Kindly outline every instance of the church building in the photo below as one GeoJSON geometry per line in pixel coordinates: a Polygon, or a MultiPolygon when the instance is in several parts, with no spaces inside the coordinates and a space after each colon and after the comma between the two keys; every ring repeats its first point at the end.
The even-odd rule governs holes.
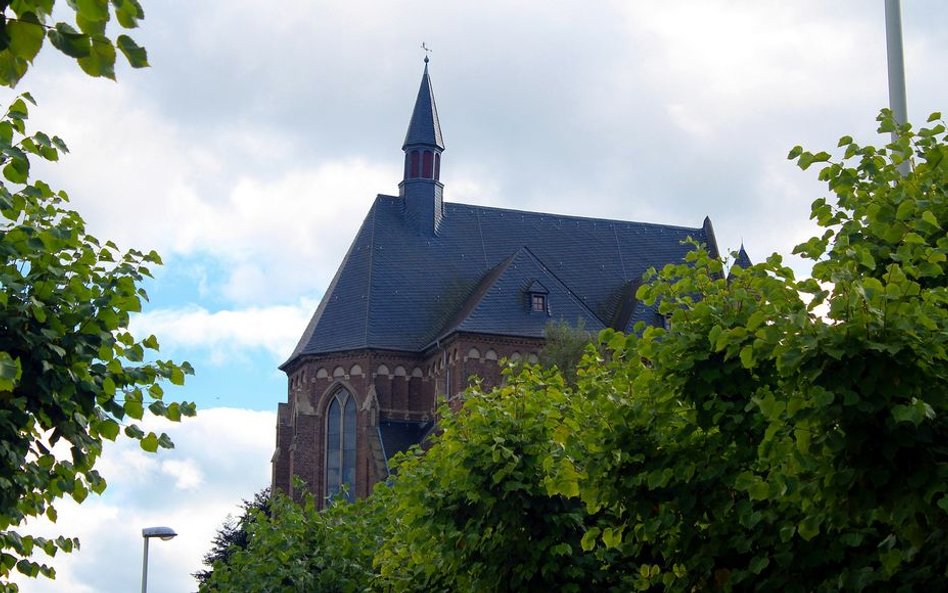
{"type": "Polygon", "coordinates": [[[441,174],[444,143],[426,60],[425,68],[403,146],[405,170],[396,196],[378,194],[294,351],[281,367],[288,377],[287,402],[279,404],[272,481],[273,488],[292,492],[292,476],[299,476],[321,501],[338,493],[343,486],[354,497],[367,496],[374,484],[387,478],[391,456],[423,440],[433,428],[437,400],[456,397],[478,376],[487,387],[501,382],[501,359],[536,361],[548,322],[561,320],[594,332],[607,328],[629,332],[638,321],[660,325],[662,317],[634,297],[646,269],[681,261],[689,248],[681,243],[689,237],[705,244],[713,256],[719,253],[709,218],[696,227],[589,218],[445,202],[441,174]]]}

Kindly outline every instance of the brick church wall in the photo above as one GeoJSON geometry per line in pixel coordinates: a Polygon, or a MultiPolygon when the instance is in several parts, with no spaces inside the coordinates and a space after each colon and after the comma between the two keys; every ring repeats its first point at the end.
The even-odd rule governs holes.
{"type": "Polygon", "coordinates": [[[298,476],[322,501],[325,491],[325,411],[336,390],[345,387],[354,398],[357,406],[356,473],[355,496],[366,497],[376,483],[388,476],[379,445],[378,422],[391,421],[423,423],[435,418],[437,401],[441,398],[452,398],[453,406],[460,406],[461,398],[457,397],[479,376],[485,388],[499,385],[502,379],[500,361],[506,358],[534,360],[542,345],[542,340],[514,338],[503,336],[461,335],[455,334],[423,354],[364,350],[320,356],[303,357],[287,370],[288,380],[287,402],[280,404],[277,425],[277,449],[272,461],[273,487],[291,493],[292,476],[298,476]]]}

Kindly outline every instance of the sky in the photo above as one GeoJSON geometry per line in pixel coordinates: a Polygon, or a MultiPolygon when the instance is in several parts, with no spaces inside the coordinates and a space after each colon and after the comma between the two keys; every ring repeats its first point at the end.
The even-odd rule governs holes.
{"type": "MultiPolygon", "coordinates": [[[[755,261],[778,251],[803,275],[807,266],[789,255],[794,245],[813,234],[808,205],[825,192],[814,171],[802,172],[785,158],[793,145],[831,150],[843,134],[868,144],[886,141],[875,133],[877,112],[887,104],[884,3],[864,0],[676,0],[659,3],[628,0],[489,0],[448,2],[429,0],[286,0],[274,5],[246,0],[143,0],[146,16],[134,38],[148,49],[151,69],[118,68],[118,82],[88,78],[69,60],[47,47],[16,91],[29,90],[39,103],[30,117],[31,127],[62,136],[72,151],[56,165],[33,168],[36,176],[68,192],[92,234],[128,247],[159,250],[165,263],[146,286],[152,301],[131,323],[136,336],[158,335],[163,357],[191,361],[198,374],[165,397],[198,402],[199,416],[176,425],[154,423],[172,436],[177,448],[150,456],[126,441],[107,447],[101,466],[109,490],[81,505],[61,502],[57,525],[33,524],[34,531],[80,536],[81,551],[54,559],[57,581],[22,581],[23,591],[93,593],[132,590],[140,586],[142,526],[169,525],[181,535],[151,546],[149,592],[189,592],[214,532],[231,512],[269,482],[276,405],[285,398],[286,380],[277,367],[289,356],[376,194],[396,195],[402,168],[401,147],[422,72],[422,41],[431,49],[430,72],[446,146],[441,174],[446,201],[696,227],[709,215],[722,250],[744,246],[755,261]]],[[[948,5],[942,0],[907,0],[902,7],[910,120],[922,123],[930,112],[948,109],[948,5]]]]}

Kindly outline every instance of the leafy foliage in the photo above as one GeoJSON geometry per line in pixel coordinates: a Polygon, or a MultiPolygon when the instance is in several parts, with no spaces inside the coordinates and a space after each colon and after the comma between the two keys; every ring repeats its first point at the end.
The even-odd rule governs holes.
{"type": "Polygon", "coordinates": [[[114,18],[123,29],[134,29],[145,15],[139,0],[66,0],[65,5],[75,14],[75,26],[65,22],[50,22],[57,0],[0,0],[0,84],[12,87],[23,77],[47,40],[59,51],[75,60],[84,72],[93,77],[115,78],[114,66],[118,49],[133,68],[148,67],[146,51],[125,33],[113,38],[107,34],[107,26],[114,18]]]}
{"type": "Polygon", "coordinates": [[[453,412],[445,405],[440,412],[440,434],[428,451],[417,449],[397,464],[390,514],[398,519],[390,523],[385,543],[376,559],[387,590],[399,592],[420,591],[585,591],[598,589],[609,576],[597,570],[598,562],[579,547],[587,518],[578,499],[573,465],[557,442],[564,432],[578,432],[577,419],[570,416],[569,392],[559,372],[528,366],[518,373],[509,375],[507,384],[486,394],[472,388],[459,412],[453,412]]]}
{"type": "MultiPolygon", "coordinates": [[[[684,264],[667,267],[638,293],[648,303],[658,303],[672,329],[643,328],[640,336],[602,335],[613,356],[603,365],[590,365],[578,384],[585,416],[597,418],[575,443],[584,473],[580,496],[617,538],[595,540],[596,549],[615,549],[641,565],[632,583],[639,590],[692,591],[696,589],[813,591],[932,590],[943,588],[948,564],[948,448],[948,393],[946,259],[948,252],[948,147],[943,123],[915,133],[903,126],[898,140],[885,148],[863,147],[844,137],[844,160],[834,163],[828,153],[790,152],[802,169],[822,161],[820,177],[837,197],[833,205],[823,198],[813,203],[812,216],[826,232],[795,249],[814,262],[812,277],[798,281],[777,255],[726,280],[717,261],[698,248],[684,264]],[[896,167],[909,157],[917,160],[915,170],[903,178],[896,167]]],[[[885,112],[880,132],[894,129],[885,112]]]]}
{"type": "Polygon", "coordinates": [[[558,368],[569,385],[576,385],[576,371],[588,345],[595,343],[596,337],[594,333],[586,330],[584,322],[580,317],[575,325],[571,325],[562,320],[548,323],[545,328],[544,335],[544,345],[539,355],[539,363],[546,368],[558,368]]]}
{"type": "MultiPolygon", "coordinates": [[[[943,591],[948,580],[948,175],[948,135],[937,113],[927,129],[898,128],[898,140],[880,149],[841,139],[842,159],[797,148],[789,154],[804,171],[816,163],[835,200],[815,200],[811,216],[825,231],[794,250],[814,262],[810,278],[798,279],[778,255],[725,277],[722,264],[698,244],[683,262],[650,274],[637,296],[669,318],[667,327],[642,327],[628,336],[607,329],[584,354],[571,384],[556,367],[512,366],[504,385],[488,393],[472,388],[461,410],[441,409],[440,432],[427,452],[415,451],[401,459],[391,485],[379,485],[369,504],[339,505],[320,515],[310,505],[292,515],[287,533],[262,535],[269,544],[226,565],[234,584],[265,572],[284,581],[251,580],[251,590],[294,591],[651,591],[690,593],[697,591],[943,591]],[[359,578],[329,582],[326,566],[357,566],[359,578]],[[910,158],[916,167],[903,178],[897,167],[910,158]],[[330,558],[318,566],[311,548],[330,558]],[[293,553],[276,545],[286,535],[293,553]],[[325,529],[342,514],[345,525],[325,529]]],[[[882,112],[880,132],[895,130],[888,113],[882,112]]]]}
{"type": "Polygon", "coordinates": [[[252,500],[243,500],[241,515],[235,519],[229,516],[213,538],[211,550],[203,557],[203,564],[212,570],[202,570],[193,574],[200,586],[208,581],[212,573],[213,566],[215,562],[227,563],[230,557],[238,550],[247,548],[249,541],[248,525],[261,513],[265,516],[270,517],[270,508],[271,494],[269,488],[265,488],[255,494],[252,500]]]}
{"type": "Polygon", "coordinates": [[[380,541],[386,501],[385,493],[350,504],[341,498],[326,511],[318,512],[312,494],[305,494],[298,504],[279,491],[272,496],[269,515],[260,510],[252,510],[246,526],[248,539],[246,547],[231,547],[229,556],[214,562],[211,573],[198,589],[203,593],[242,593],[246,591],[266,591],[270,593],[294,593],[351,592],[367,590],[373,581],[372,556],[380,541]]]}
{"type": "Polygon", "coordinates": [[[164,381],[181,386],[191,366],[153,358],[160,345],[153,335],[138,342],[127,330],[130,313],[139,311],[147,295],[139,285],[150,273],[148,266],[162,263],[156,252],[121,251],[111,242],[102,243],[87,233],[81,216],[68,209],[66,192],[53,190],[44,182],[30,179],[30,157],[56,161],[67,147],[58,137],[26,132],[28,93],[15,100],[0,122],[0,168],[5,181],[0,184],[0,274],[4,292],[0,293],[0,591],[16,591],[16,585],[4,584],[12,569],[31,576],[53,576],[52,569],[29,559],[38,549],[51,556],[58,550],[68,552],[79,544],[76,540],[61,537],[51,541],[12,531],[30,516],[56,519],[55,500],[68,496],[81,503],[90,492],[101,493],[107,484],[94,468],[105,440],[115,440],[122,432],[150,452],[174,446],[166,434],[145,433],[134,421],[142,419],[146,412],[175,421],[195,413],[193,403],[164,402],[164,381]]]}

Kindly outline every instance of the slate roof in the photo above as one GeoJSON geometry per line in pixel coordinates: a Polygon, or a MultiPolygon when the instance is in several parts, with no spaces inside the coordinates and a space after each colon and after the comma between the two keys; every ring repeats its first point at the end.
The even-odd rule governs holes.
{"type": "Polygon", "coordinates": [[[422,352],[453,331],[541,338],[547,321],[559,318],[571,323],[584,318],[586,328],[594,331],[608,326],[627,331],[638,321],[660,322],[657,313],[634,301],[634,293],[645,270],[681,260],[689,248],[681,242],[690,237],[707,244],[713,255],[719,254],[709,219],[697,228],[548,214],[444,202],[444,216],[437,235],[425,236],[405,218],[402,197],[378,195],[287,365],[300,356],[369,348],[375,349],[422,352]],[[549,314],[532,312],[527,294],[533,281],[548,289],[549,314]]]}

